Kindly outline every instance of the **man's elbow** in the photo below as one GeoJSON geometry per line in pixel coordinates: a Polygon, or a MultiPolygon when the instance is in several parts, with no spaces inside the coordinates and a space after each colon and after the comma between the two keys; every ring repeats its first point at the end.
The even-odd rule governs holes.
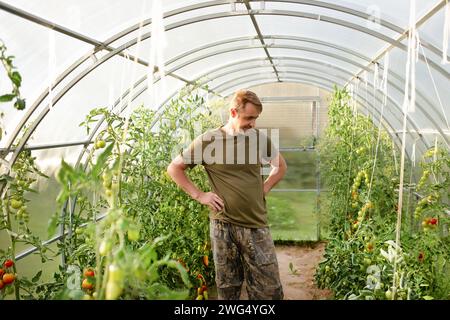
{"type": "Polygon", "coordinates": [[[283,177],[286,173],[287,171],[287,164],[284,162],[280,167],[280,172],[283,177]]]}
{"type": "Polygon", "coordinates": [[[166,171],[166,173],[171,177],[172,177],[173,167],[173,163],[171,163],[167,166],[166,171]]]}
{"type": "Polygon", "coordinates": [[[186,168],[186,166],[182,163],[177,162],[175,158],[168,166],[166,170],[167,174],[173,179],[177,171],[178,172],[183,172],[186,168]]]}
{"type": "Polygon", "coordinates": [[[173,179],[174,175],[177,170],[177,165],[172,161],[168,166],[166,170],[167,174],[173,179]]]}

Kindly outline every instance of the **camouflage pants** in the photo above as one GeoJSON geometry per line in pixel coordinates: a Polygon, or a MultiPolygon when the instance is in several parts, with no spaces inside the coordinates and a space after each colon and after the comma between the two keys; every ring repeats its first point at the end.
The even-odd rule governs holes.
{"type": "Polygon", "coordinates": [[[218,220],[211,219],[210,224],[210,232],[216,275],[216,282],[218,293],[218,299],[223,300],[239,300],[244,277],[249,300],[279,300],[283,299],[283,291],[280,280],[277,260],[273,241],[268,228],[248,228],[242,227],[218,220]]]}

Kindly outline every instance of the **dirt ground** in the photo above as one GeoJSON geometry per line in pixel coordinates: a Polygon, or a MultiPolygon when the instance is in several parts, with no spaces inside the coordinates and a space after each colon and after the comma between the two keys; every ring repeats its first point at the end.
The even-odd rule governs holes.
{"type": "Polygon", "coordinates": [[[325,243],[320,243],[313,246],[315,247],[301,246],[276,246],[277,255],[279,266],[281,280],[284,291],[285,300],[313,300],[332,299],[332,293],[328,290],[322,290],[318,288],[314,282],[314,278],[315,268],[322,259],[325,247],[325,243]],[[293,266],[292,271],[289,267],[290,262],[293,266]]]}
{"type": "MultiPolygon", "coordinates": [[[[322,259],[325,248],[325,243],[319,243],[312,246],[299,246],[277,245],[276,250],[280,273],[280,276],[283,287],[285,300],[315,300],[332,299],[332,291],[319,289],[314,282],[314,275],[316,267],[322,259]],[[292,270],[288,267],[291,262],[293,266],[292,270]]],[[[241,294],[241,299],[245,300],[249,298],[244,287],[241,294]]]]}

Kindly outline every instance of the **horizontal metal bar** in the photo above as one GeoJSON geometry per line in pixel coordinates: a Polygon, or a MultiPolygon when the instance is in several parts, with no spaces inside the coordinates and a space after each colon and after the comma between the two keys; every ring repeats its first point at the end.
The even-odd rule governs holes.
{"type": "MultiPolygon", "coordinates": [[[[67,147],[72,146],[84,145],[88,145],[93,143],[93,141],[85,140],[81,141],[79,141],[63,143],[45,144],[40,145],[24,146],[23,150],[35,150],[50,149],[67,147]]],[[[13,147],[9,149],[5,148],[0,148],[0,153],[7,152],[5,151],[13,152],[17,149],[13,147]]]]}
{"type": "Polygon", "coordinates": [[[290,101],[305,101],[309,102],[320,101],[322,97],[318,96],[294,96],[290,97],[286,96],[281,96],[279,97],[262,97],[260,98],[261,102],[271,102],[290,101]]]}
{"type": "Polygon", "coordinates": [[[280,151],[283,152],[316,152],[316,148],[313,146],[307,146],[303,147],[283,147],[279,148],[280,151]]]}
{"type": "MultiPolygon", "coordinates": [[[[33,247],[23,251],[15,257],[16,262],[17,261],[24,258],[29,255],[37,251],[38,249],[39,248],[33,246],[33,247]]],[[[42,246],[47,246],[55,242],[60,240],[69,233],[68,229],[63,235],[59,235],[52,238],[48,240],[42,242],[42,246]]],[[[96,218],[96,222],[97,222],[104,218],[107,214],[108,213],[103,213],[105,214],[100,215],[96,218]]],[[[84,227],[88,224],[87,223],[83,223],[85,224],[80,225],[80,227],[84,227]]]]}

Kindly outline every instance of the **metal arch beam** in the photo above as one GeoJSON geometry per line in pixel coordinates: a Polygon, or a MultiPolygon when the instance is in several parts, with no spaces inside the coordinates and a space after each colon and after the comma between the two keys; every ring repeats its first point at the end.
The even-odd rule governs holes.
{"type": "MultiPolygon", "coordinates": [[[[381,118],[381,112],[376,108],[368,101],[364,98],[364,99],[380,116],[381,118]]],[[[389,101],[395,106],[401,110],[402,110],[395,101],[388,97],[389,101]]],[[[420,132],[419,131],[413,120],[411,118],[411,124],[416,131],[417,132],[420,132]]],[[[418,133],[419,137],[421,137],[422,140],[425,146],[428,148],[429,144],[424,140],[422,136],[418,133]]],[[[402,122],[401,121],[395,114],[390,111],[394,117],[394,119],[395,117],[400,124],[402,122]]],[[[141,88],[141,93],[145,91],[146,89],[147,88],[143,88],[142,90],[141,88]]],[[[393,133],[396,130],[393,130],[393,126],[389,124],[389,125],[392,129],[393,133]]],[[[381,103],[381,100],[378,98],[376,98],[377,101],[381,103]]],[[[369,109],[367,107],[363,107],[369,112],[370,113],[369,109]]],[[[323,78],[324,80],[329,81],[329,79],[327,78],[323,78]]],[[[133,98],[134,100],[140,93],[133,98]]],[[[385,120],[388,124],[390,122],[385,119],[385,120]]],[[[262,80],[266,80],[266,78],[262,78],[262,80]]],[[[273,84],[273,81],[268,82],[273,84]]],[[[373,97],[372,93],[369,94],[373,97]]],[[[315,74],[314,77],[318,77],[315,74]]],[[[123,112],[124,108],[122,108],[123,112]]],[[[198,77],[201,78],[202,76],[198,77]]],[[[361,95],[358,96],[362,97],[361,95]]]]}
{"type": "MultiPolygon", "coordinates": [[[[335,59],[343,61],[355,66],[360,67],[366,68],[366,67],[353,61],[349,59],[344,58],[334,54],[319,50],[305,47],[287,46],[272,46],[275,48],[286,48],[294,50],[298,50],[309,51],[334,58],[335,59]]],[[[252,48],[252,45],[247,47],[235,47],[234,50],[230,49],[224,49],[220,51],[210,54],[205,55],[197,58],[193,61],[192,60],[184,63],[168,72],[179,70],[178,69],[202,59],[218,54],[231,51],[238,50],[243,50],[249,47],[252,48]]],[[[428,113],[425,108],[424,108],[419,105],[418,108],[425,116],[436,128],[441,134],[448,146],[450,143],[440,128],[434,120],[428,113]]],[[[431,108],[438,114],[439,114],[431,103],[429,103],[428,99],[419,92],[418,94],[424,101],[428,102],[431,108]]],[[[391,86],[402,92],[404,91],[389,80],[388,80],[391,86]]]]}
{"type": "MultiPolygon", "coordinates": [[[[305,5],[309,6],[318,7],[331,10],[344,13],[364,19],[368,20],[372,17],[368,13],[340,5],[328,2],[319,1],[313,0],[266,0],[266,2],[279,3],[291,3],[301,5],[305,5]]],[[[388,21],[380,18],[380,25],[398,33],[402,33],[403,29],[395,24],[388,21]]],[[[249,2],[257,3],[258,2],[264,2],[260,0],[249,0],[249,2]]]]}
{"type": "MultiPolygon", "coordinates": [[[[368,28],[363,27],[356,24],[350,23],[346,21],[323,15],[313,14],[298,12],[292,13],[291,11],[275,10],[265,10],[263,11],[254,12],[254,14],[261,15],[275,15],[290,16],[308,19],[318,20],[356,30],[356,31],[361,32],[379,39],[390,44],[394,47],[396,47],[406,52],[407,46],[396,40],[374,31],[368,28]]],[[[428,59],[428,64],[446,78],[450,81],[450,74],[438,64],[433,61],[428,59]]],[[[425,57],[420,52],[419,57],[421,61],[426,61],[425,57]]]]}
{"type": "MultiPolygon", "coordinates": [[[[383,38],[385,37],[381,34],[370,32],[370,30],[357,25],[347,23],[344,21],[324,16],[303,14],[304,15],[294,12],[273,10],[269,12],[261,12],[263,11],[252,12],[252,14],[265,14],[286,15],[290,15],[314,19],[320,18],[322,20],[327,22],[340,24],[346,27],[353,28],[358,31],[363,32],[368,31],[367,34],[383,38]]],[[[202,8],[225,4],[228,2],[226,1],[212,1],[204,4],[204,6],[200,5],[193,5],[172,11],[164,15],[165,18],[182,13],[202,8]]],[[[107,45],[116,40],[137,29],[138,24],[137,24],[112,37],[103,43],[107,45]]],[[[336,6],[332,6],[324,4],[319,6],[327,7],[329,9],[336,10],[337,7],[339,11],[345,11],[348,13],[357,15],[362,13],[355,10],[343,7],[339,8],[336,6]]],[[[2,9],[17,15],[21,16],[17,11],[21,10],[0,2],[1,8],[2,9]]],[[[183,25],[201,21],[196,18],[182,21],[182,23],[176,23],[170,26],[176,28],[183,25]]],[[[238,13],[232,14],[228,13],[222,14],[220,17],[243,15],[242,13],[238,13]]],[[[30,20],[48,26],[44,23],[40,23],[45,20],[37,17],[36,18],[38,19],[30,20]]],[[[206,16],[210,16],[204,20],[215,19],[219,17],[216,14],[206,16]]],[[[152,21],[149,19],[144,22],[143,26],[148,24],[152,21]]],[[[431,61],[433,67],[439,67],[431,61]]],[[[388,27],[388,26],[384,24],[384,20],[381,20],[382,24],[388,27]]],[[[445,73],[444,76],[450,76],[442,69],[445,73]]],[[[309,3],[307,4],[314,5],[313,3],[309,3]]],[[[316,6],[320,3],[316,2],[316,6]]],[[[102,49],[103,48],[98,48],[95,50],[102,49]]],[[[205,16],[200,17],[204,18],[205,16]]]]}
{"type": "MultiPolygon", "coordinates": [[[[307,84],[314,85],[324,89],[328,91],[333,89],[332,88],[329,84],[325,84],[319,81],[316,81],[312,79],[298,78],[287,78],[286,80],[290,82],[302,83],[307,84]]],[[[362,100],[366,101],[368,105],[372,107],[380,116],[381,118],[381,113],[375,108],[373,106],[369,101],[365,100],[365,98],[358,94],[358,97],[362,100]]],[[[390,135],[393,139],[393,142],[396,144],[397,148],[400,148],[400,141],[397,141],[399,138],[397,134],[395,134],[396,140],[392,134],[390,135]]],[[[390,127],[392,132],[395,133],[395,131],[390,123],[390,122],[385,119],[384,118],[385,123],[390,127]]],[[[362,105],[360,106],[365,109],[368,113],[368,114],[372,114],[371,113],[366,106],[362,105]]],[[[275,82],[266,81],[268,82],[264,82],[258,83],[259,84],[257,85],[274,83],[275,82]]],[[[381,125],[385,129],[388,134],[389,132],[385,124],[381,123],[381,125]]],[[[407,151],[406,154],[409,160],[409,155],[407,151]]],[[[379,117],[378,120],[380,119],[379,117]]]]}
{"type": "MultiPolygon", "coordinates": [[[[5,149],[10,149],[13,142],[18,135],[21,129],[31,116],[34,111],[47,96],[49,91],[48,87],[37,99],[27,111],[25,115],[21,120],[11,135],[5,149]]],[[[264,36],[264,39],[281,39],[288,40],[303,41],[331,47],[356,56],[364,60],[369,61],[369,59],[351,50],[318,40],[292,36],[264,36]]],[[[241,37],[217,42],[204,46],[202,46],[184,53],[180,56],[170,59],[166,64],[170,64],[177,60],[186,56],[211,47],[230,43],[255,39],[258,37],[241,37]]],[[[98,49],[96,48],[82,57],[75,62],[56,79],[52,87],[52,90],[74,70],[95,53],[98,49]]],[[[108,44],[113,40],[111,39],[99,44],[101,45],[105,44],[107,50],[113,50],[108,44]]],[[[189,83],[188,81],[177,76],[172,71],[171,75],[180,80],[189,83]]],[[[148,67],[148,63],[140,60],[136,61],[148,67]]],[[[89,43],[95,40],[84,40],[89,43]]],[[[125,54],[119,54],[124,58],[125,54]]],[[[44,25],[50,24],[45,21],[44,25]]],[[[62,27],[55,26],[57,29],[62,27]]],[[[69,32],[62,32],[65,34],[69,32]]]]}
{"type": "MultiPolygon", "coordinates": [[[[120,32],[113,36],[102,42],[86,36],[50,21],[37,16],[23,10],[0,1],[0,9],[22,18],[63,34],[70,37],[95,46],[94,48],[77,60],[57,77],[51,86],[45,89],[29,109],[28,108],[26,113],[10,136],[5,149],[9,150],[22,128],[37,108],[48,95],[50,88],[54,89],[58,85],[73,71],[90,58],[95,57],[95,53],[101,50],[113,51],[116,49],[110,46],[110,44],[131,32],[131,29],[126,33],[120,32]]],[[[218,5],[229,4],[228,0],[218,0],[205,3],[193,5],[179,9],[173,10],[164,15],[164,18],[203,8],[218,5]]],[[[128,58],[144,66],[149,66],[149,63],[131,55],[127,56],[120,51],[118,55],[124,58],[128,58]]],[[[173,74],[170,75],[189,84],[189,82],[173,74]]],[[[147,19],[145,25],[151,24],[151,19],[147,19]]],[[[139,28],[140,24],[137,24],[135,29],[139,28]]]]}
{"type": "MultiPolygon", "coordinates": [[[[290,65],[286,65],[286,67],[300,68],[316,72],[322,73],[328,75],[324,70],[321,70],[316,68],[312,68],[308,66],[290,65]]],[[[419,136],[421,135],[417,125],[413,119],[409,119],[409,121],[419,136]]],[[[401,111],[402,111],[398,103],[397,103],[390,97],[388,97],[388,100],[394,105],[401,111]]],[[[235,71],[234,72],[236,72],[244,70],[248,70],[260,67],[258,66],[249,66],[251,67],[241,68],[235,71]]],[[[401,119],[395,116],[397,115],[391,111],[390,111],[394,117],[396,117],[400,123],[401,119]]],[[[352,74],[348,71],[345,71],[344,69],[341,69],[342,72],[346,74],[352,74]]],[[[217,79],[222,75],[217,75],[214,79],[210,80],[209,81],[212,81],[217,79]]],[[[233,71],[231,71],[227,73],[222,74],[224,75],[228,75],[232,73],[233,73],[233,71]]],[[[423,140],[423,141],[426,146],[430,146],[427,142],[423,140]]],[[[342,80],[344,80],[347,78],[337,77],[338,78],[342,80]]],[[[206,82],[201,83],[201,86],[202,85],[208,82],[208,81],[204,81],[206,82]]],[[[314,77],[317,75],[315,74],[310,75],[314,77]]],[[[370,84],[370,87],[373,88],[373,84],[370,84]]],[[[238,62],[234,65],[239,65],[240,63],[238,62]]],[[[291,72],[292,74],[296,74],[296,72],[291,72]]],[[[301,73],[299,74],[303,75],[306,73],[301,73]]],[[[373,93],[370,93],[372,97],[373,97],[373,93]]],[[[198,77],[202,79],[202,76],[198,77]]]]}
{"type": "MultiPolygon", "coordinates": [[[[223,91],[225,91],[229,89],[237,86],[255,81],[261,80],[265,80],[267,78],[261,78],[257,79],[248,79],[248,81],[243,81],[223,89],[223,91]]],[[[419,132],[418,134],[419,131],[417,127],[412,119],[408,119],[411,124],[411,125],[423,142],[428,149],[429,145],[424,139],[423,137],[419,132]]],[[[313,80],[320,79],[326,81],[331,81],[330,79],[325,77],[319,76],[312,74],[300,74],[302,75],[311,76],[313,80]]],[[[373,110],[375,110],[381,117],[381,113],[374,105],[364,98],[364,100],[368,103],[369,103],[373,110]]],[[[388,109],[390,112],[398,122],[400,125],[403,121],[395,115],[390,109],[388,109]]],[[[389,101],[396,107],[401,110],[401,109],[397,103],[389,97],[388,96],[389,101]]],[[[378,102],[382,103],[380,99],[375,97],[374,96],[370,91],[370,95],[375,98],[378,102]]],[[[409,135],[413,136],[412,135],[412,133],[408,130],[409,135]]],[[[345,77],[340,79],[345,81],[345,77]]],[[[368,112],[370,112],[368,108],[366,108],[368,112]]],[[[390,122],[385,119],[385,121],[389,123],[390,122]]],[[[392,125],[389,126],[393,129],[392,125]]],[[[289,78],[289,75],[286,77],[289,78]]],[[[301,78],[304,79],[306,78],[301,78]]]]}
{"type": "MultiPolygon", "coordinates": [[[[261,68],[267,68],[271,66],[259,66],[251,65],[253,66],[242,67],[224,72],[220,74],[215,75],[213,79],[210,80],[211,82],[216,80],[221,77],[228,76],[234,73],[240,72],[246,70],[256,69],[261,68]]],[[[322,70],[317,68],[309,67],[304,65],[286,64],[281,66],[284,68],[303,68],[309,70],[321,72],[324,72],[323,68],[322,70]]],[[[202,85],[210,81],[208,80],[199,84],[202,85]]],[[[287,73],[285,72],[284,72],[280,70],[280,73],[287,73]]],[[[337,70],[341,72],[343,71],[341,70],[337,70]]],[[[263,61],[265,60],[260,60],[263,61]]],[[[238,65],[240,64],[235,64],[238,65]]]]}
{"type": "MultiPolygon", "coordinates": [[[[302,4],[315,7],[319,7],[345,13],[354,16],[365,19],[369,19],[371,16],[364,12],[328,2],[312,0],[268,0],[269,2],[290,3],[302,4]]],[[[171,17],[183,13],[200,9],[221,5],[230,4],[230,0],[222,0],[220,1],[209,1],[199,4],[191,5],[170,11],[164,14],[164,18],[171,17]]],[[[140,24],[138,23],[123,30],[105,41],[106,44],[111,43],[139,29],[140,24]]],[[[382,26],[400,34],[404,32],[403,28],[380,17],[379,21],[382,26]]],[[[436,47],[421,39],[422,44],[440,57],[442,56],[443,52],[436,47]]],[[[445,0],[442,0],[438,7],[437,7],[424,18],[428,19],[445,5],[445,0]]],[[[151,18],[143,21],[143,26],[146,26],[151,23],[151,18]]],[[[249,2],[259,2],[254,0],[249,0],[249,2]]]]}
{"type": "MultiPolygon", "coordinates": [[[[437,12],[443,8],[446,4],[448,0],[442,0],[424,15],[415,22],[415,27],[418,29],[421,25],[427,21],[437,12]]],[[[438,48],[427,41],[425,39],[422,44],[422,45],[441,58],[443,56],[443,52],[438,48]]],[[[394,48],[392,45],[388,45],[388,46],[381,50],[373,59],[375,61],[379,60],[381,57],[394,48]]],[[[408,28],[403,31],[399,37],[398,36],[397,42],[404,40],[408,36],[410,28],[408,28]]],[[[354,77],[358,77],[363,71],[361,70],[351,79],[347,82],[351,82],[354,77]]],[[[449,59],[448,55],[446,59],[449,59]]]]}
{"type": "MultiPolygon", "coordinates": [[[[363,55],[358,52],[352,50],[335,44],[327,43],[327,42],[311,38],[294,36],[280,35],[267,35],[262,38],[269,40],[287,40],[301,42],[305,42],[320,45],[338,50],[355,56],[365,61],[371,61],[370,58],[363,55]]],[[[242,37],[236,37],[218,41],[204,45],[182,53],[172,58],[166,62],[166,65],[169,65],[180,59],[203,50],[206,50],[216,46],[225,45],[236,42],[257,40],[255,39],[259,38],[255,36],[246,36],[242,37]]],[[[274,45],[266,45],[270,48],[274,45]]]]}
{"type": "MultiPolygon", "coordinates": [[[[289,60],[297,60],[301,58],[288,57],[284,57],[284,59],[289,60]]],[[[145,81],[145,77],[141,79],[134,85],[136,86],[140,83],[144,81],[145,81]]],[[[395,84],[391,84],[396,88],[398,88],[398,90],[402,90],[403,89],[399,89],[395,84]]],[[[224,67],[225,66],[222,66],[218,68],[214,70],[214,71],[224,67]]],[[[335,56],[336,59],[340,59],[339,56],[335,56]]],[[[280,59],[280,57],[275,57],[276,59],[280,59]]],[[[94,134],[95,130],[94,131],[93,129],[92,134],[94,134]]],[[[192,63],[198,60],[195,60],[190,63],[192,63]]],[[[219,53],[223,52],[224,51],[220,51],[219,53]]],[[[330,65],[329,63],[325,65],[330,65]]],[[[309,60],[312,61],[316,61],[314,60],[309,60]]],[[[415,130],[419,131],[418,129],[415,130]]],[[[248,61],[252,59],[247,60],[248,61]]],[[[389,81],[390,83],[392,82],[390,81],[389,81]]],[[[427,144],[426,141],[425,144],[427,144]]],[[[230,65],[232,64],[227,64],[230,65]]],[[[401,110],[400,107],[399,109],[401,110]]],[[[218,54],[217,52],[216,54],[218,54]]],[[[424,99],[426,99],[425,97],[424,99]]]]}
{"type": "MultiPolygon", "coordinates": [[[[372,103],[367,100],[362,96],[358,94],[361,99],[367,102],[368,106],[370,106],[379,116],[379,120],[381,117],[381,113],[378,109],[374,107],[372,103]]],[[[146,85],[145,87],[140,89],[139,92],[135,93],[134,97],[131,98],[131,101],[135,99],[147,89],[146,85]]],[[[392,130],[392,132],[399,140],[399,136],[394,132],[396,132],[393,127],[388,120],[384,119],[384,120],[389,126],[392,130]]],[[[86,146],[80,154],[77,164],[81,161],[83,155],[86,150],[86,146]]],[[[419,133],[418,135],[422,140],[426,148],[429,148],[427,143],[419,133]]],[[[398,104],[389,97],[388,98],[392,104],[396,106],[401,110],[398,106],[398,104]]],[[[411,118],[411,124],[418,133],[418,130],[411,118]]],[[[394,114],[390,111],[400,124],[401,120],[394,114]]],[[[369,114],[371,113],[367,107],[363,105],[360,106],[366,109],[369,114]]],[[[127,104],[123,104],[125,105],[121,108],[121,112],[126,108],[127,104]]],[[[378,98],[375,99],[381,103],[381,100],[378,98]]],[[[274,83],[274,81],[269,81],[266,83],[274,83]]],[[[328,91],[331,87],[326,85],[328,91]]],[[[158,110],[162,107],[166,103],[163,103],[158,110]]],[[[116,106],[120,101],[118,98],[116,106]]],[[[384,125],[383,125],[387,132],[389,132],[384,125]]],[[[307,79],[311,82],[315,80],[307,79]]],[[[373,95],[370,91],[370,94],[373,98],[373,95]]],[[[329,78],[324,80],[329,81],[329,78]]],[[[170,96],[167,100],[170,100],[170,96]]],[[[396,147],[399,147],[398,143],[396,147]]],[[[172,96],[176,94],[175,92],[172,96]]],[[[202,76],[198,77],[201,78],[202,76]]],[[[262,79],[265,80],[265,78],[262,79]]]]}
{"type": "MultiPolygon", "coordinates": [[[[288,72],[289,76],[290,74],[299,75],[304,75],[314,77],[312,78],[316,77],[320,79],[327,79],[322,77],[314,74],[308,73],[292,72],[288,72]]],[[[231,80],[224,82],[214,88],[214,90],[216,90],[227,84],[234,82],[237,79],[231,79],[231,80]]],[[[254,75],[256,75],[260,76],[262,74],[260,73],[254,73],[252,74],[246,74],[245,77],[250,77],[254,75]]],[[[346,80],[346,78],[334,75],[331,75],[335,78],[344,81],[346,80]]],[[[222,92],[228,90],[228,88],[221,90],[217,90],[222,92]]],[[[317,72],[322,72],[320,71],[316,69],[317,72]]],[[[329,73],[328,76],[331,76],[329,73]]]]}
{"type": "MultiPolygon", "coordinates": [[[[138,39],[134,39],[119,47],[95,62],[93,66],[89,67],[74,79],[63,89],[63,93],[55,97],[53,105],[57,103],[64,93],[72,87],[79,81],[94,69],[115,55],[136,43],[138,39]]],[[[247,13],[239,13],[226,13],[212,14],[185,20],[184,21],[175,23],[167,27],[167,30],[169,30],[197,22],[221,18],[245,15],[247,13]]],[[[48,105],[41,113],[33,123],[20,141],[19,140],[18,148],[14,153],[12,157],[12,162],[14,162],[18,154],[34,131],[36,127],[42,120],[49,111],[48,105]]],[[[391,38],[386,39],[384,35],[368,30],[359,26],[341,20],[323,16],[320,16],[321,20],[332,23],[341,25],[349,28],[353,28],[359,32],[370,31],[367,33],[382,39],[384,39],[389,42],[393,42],[391,38]]],[[[283,11],[275,11],[273,10],[269,12],[259,12],[256,14],[285,15],[290,15],[300,17],[313,19],[317,18],[317,15],[303,14],[295,12],[283,11]]],[[[147,33],[142,36],[142,41],[150,37],[150,33],[147,33]]],[[[399,48],[403,46],[398,43],[399,48]]]]}
{"type": "MultiPolygon", "coordinates": [[[[351,60],[332,53],[306,47],[288,46],[275,45],[271,48],[283,48],[295,50],[301,50],[316,53],[346,62],[360,68],[362,68],[370,72],[371,70],[363,65],[355,62],[351,60]]],[[[234,51],[235,50],[242,50],[256,48],[259,46],[242,46],[240,47],[235,47],[232,49],[229,48],[221,50],[192,59],[181,64],[175,67],[168,71],[168,73],[175,72],[184,67],[200,60],[204,59],[220,54],[234,51]]],[[[417,91],[418,96],[423,99],[434,112],[438,115],[441,113],[435,109],[437,108],[422,94],[420,90],[417,91]]],[[[439,126],[436,125],[432,117],[428,115],[428,114],[423,107],[419,105],[418,107],[435,126],[439,130],[439,126]]],[[[394,72],[391,73],[393,77],[400,81],[404,81],[404,79],[400,76],[394,72]]],[[[404,90],[395,85],[391,80],[388,80],[391,85],[399,90],[399,92],[403,92],[404,90]]],[[[180,55],[176,57],[180,59],[184,56],[180,55]]],[[[366,61],[371,61],[366,56],[366,61]]],[[[339,48],[335,46],[336,50],[339,48]]],[[[449,141],[446,143],[450,145],[449,141]]],[[[192,50],[188,52],[192,53],[192,50]]]]}
{"type": "MultiPolygon", "coordinates": [[[[367,20],[368,20],[372,17],[365,12],[364,12],[328,2],[319,1],[313,0],[266,0],[267,2],[280,3],[291,3],[316,7],[321,7],[327,9],[345,13],[354,16],[367,20]]],[[[379,21],[380,25],[402,35],[400,38],[396,39],[396,42],[400,42],[406,37],[408,28],[405,30],[399,26],[395,24],[384,19],[380,18],[379,21]]],[[[433,7],[433,8],[417,21],[416,28],[418,28],[427,21],[435,14],[445,6],[447,0],[442,0],[433,7]]],[[[422,45],[438,56],[442,58],[443,52],[426,39],[421,40],[422,45]]],[[[262,2],[257,0],[249,0],[249,2],[262,2]]],[[[446,57],[450,60],[450,56],[446,57]]],[[[372,61],[379,60],[377,59],[372,61]]]]}
{"type": "MultiPolygon", "coordinates": [[[[289,79],[288,77],[287,79],[290,83],[292,81],[300,83],[305,83],[321,87],[322,88],[328,90],[332,89],[332,88],[329,84],[325,84],[319,81],[313,80],[315,79],[295,78],[289,79]]],[[[401,146],[399,145],[400,141],[395,141],[400,139],[399,138],[390,122],[385,119],[384,120],[391,129],[392,133],[394,133],[397,138],[398,139],[393,139],[394,143],[396,143],[398,149],[401,146]]],[[[368,101],[365,98],[358,94],[361,100],[367,101],[366,102],[367,104],[371,106],[373,110],[377,110],[378,115],[379,113],[381,118],[381,113],[368,101]]],[[[259,85],[263,84],[276,83],[273,81],[265,81],[257,83],[259,85]]],[[[384,124],[381,123],[381,124],[385,130],[389,133],[389,131],[384,124]]],[[[366,106],[362,105],[361,106],[365,109],[366,109],[369,114],[371,113],[366,106]]],[[[406,152],[408,159],[410,159],[410,157],[407,151],[406,152]]],[[[261,78],[261,80],[265,80],[267,79],[261,78]]],[[[391,137],[394,138],[394,137],[391,133],[391,137]]],[[[380,118],[377,119],[380,120],[380,118]]]]}
{"type": "MultiPolygon", "coordinates": [[[[399,89],[397,90],[402,91],[402,89],[401,89],[390,81],[389,82],[393,87],[399,89]]],[[[144,79],[146,78],[142,78],[134,85],[136,86],[140,83],[146,80],[144,79]]],[[[183,66],[198,61],[198,57],[197,59],[193,60],[186,64],[181,65],[183,66]]],[[[296,60],[301,58],[285,57],[283,59],[287,59],[296,60]]],[[[168,72],[173,72],[177,70],[179,69],[176,69],[181,67],[179,66],[168,72]]],[[[419,91],[418,95],[422,97],[426,102],[428,100],[427,99],[421,95],[419,91]]],[[[339,56],[335,55],[331,57],[333,57],[339,60],[341,59],[339,56]]],[[[216,51],[213,55],[222,53],[223,51],[224,50],[217,52],[216,51]]],[[[428,116],[426,112],[426,117],[430,119],[434,119],[428,116]]],[[[222,66],[214,70],[215,71],[221,68],[225,68],[222,66]]],[[[401,78],[399,76],[394,73],[394,74],[397,78],[401,78]]],[[[423,111],[424,109],[419,106],[418,109],[422,110],[423,111]]],[[[327,63],[324,65],[331,66],[331,64],[327,63]]],[[[356,63],[352,61],[351,61],[348,62],[354,64],[356,63]]],[[[91,131],[94,135],[95,130],[91,131]]],[[[276,59],[280,59],[280,57],[275,57],[276,59]]],[[[321,53],[323,54],[330,55],[327,53],[321,53]]],[[[432,104],[430,108],[433,108],[432,104]]],[[[226,66],[231,65],[230,63],[226,66]]],[[[312,61],[316,61],[314,60],[309,60],[312,61]]],[[[252,59],[247,60],[248,61],[252,59]]],[[[425,144],[427,144],[426,141],[425,144]]]]}
{"type": "MultiPolygon", "coordinates": [[[[303,41],[315,43],[323,45],[328,47],[328,44],[324,42],[311,39],[297,37],[285,36],[269,36],[266,38],[277,39],[283,39],[290,40],[303,41]]],[[[224,41],[217,42],[210,45],[201,47],[196,50],[192,50],[185,54],[192,54],[198,50],[202,50],[216,45],[234,42],[254,39],[256,37],[239,37],[241,38],[232,39],[224,41]]],[[[362,59],[369,60],[368,58],[353,51],[345,48],[334,45],[331,45],[333,48],[347,52],[347,53],[355,55],[362,59]]],[[[401,77],[394,73],[393,72],[393,76],[401,81],[403,81],[401,77]]],[[[428,102],[426,98],[419,92],[419,96],[428,102]]],[[[439,112],[435,110],[433,105],[429,103],[432,109],[434,109],[437,114],[439,112]]],[[[174,62],[176,59],[170,59],[170,63],[174,62]]],[[[179,69],[174,69],[176,70],[171,70],[172,73],[179,69]]],[[[184,56],[178,56],[177,59],[181,59],[180,58],[184,56]]],[[[181,80],[189,83],[187,80],[181,80]]],[[[333,56],[336,58],[338,56],[333,56]]]]}
{"type": "MultiPolygon", "coordinates": [[[[283,39],[286,40],[303,41],[331,47],[337,50],[356,56],[362,60],[369,62],[372,60],[357,52],[337,45],[331,45],[325,42],[318,40],[292,36],[274,36],[272,35],[267,38],[283,39]]],[[[204,46],[199,47],[198,50],[204,50],[216,46],[233,42],[235,42],[234,39],[238,41],[251,40],[256,37],[240,37],[221,41],[220,41],[204,46]]],[[[428,107],[438,115],[440,115],[440,111],[437,110],[434,104],[432,104],[428,98],[424,96],[420,90],[416,90],[418,95],[424,102],[428,104],[428,107]]],[[[173,68],[173,69],[168,72],[174,72],[185,66],[195,62],[200,59],[209,58],[208,54],[200,57],[173,68]]],[[[197,50],[193,49],[168,61],[169,64],[188,55],[195,53],[197,50]]],[[[340,56],[323,52],[318,53],[327,56],[340,60],[343,60],[340,56]]],[[[405,81],[402,77],[391,70],[390,74],[396,79],[401,82],[405,81]]],[[[395,85],[391,80],[388,80],[390,84],[394,86],[399,92],[403,92],[405,90],[395,85]]],[[[346,62],[351,63],[357,67],[364,68],[362,64],[357,64],[347,60],[346,62]]],[[[226,51],[220,51],[213,53],[216,54],[224,53],[226,51]]],[[[426,113],[425,113],[428,119],[434,119],[426,113]]],[[[370,72],[369,65],[364,69],[370,72]]],[[[419,109],[423,112],[424,108],[419,105],[419,109]]],[[[450,144],[450,143],[447,139],[447,144],[450,144]]],[[[438,128],[441,127],[434,125],[438,128]]]]}
{"type": "MultiPolygon", "coordinates": [[[[199,18],[189,19],[185,20],[180,23],[175,23],[169,26],[166,30],[170,30],[185,25],[197,22],[202,21],[220,18],[234,16],[244,15],[244,13],[225,13],[220,14],[214,14],[203,16],[199,18]]],[[[342,25],[349,28],[354,28],[355,30],[363,32],[366,29],[367,33],[386,41],[391,42],[390,38],[387,38],[383,35],[372,31],[361,27],[357,25],[351,24],[341,20],[332,18],[328,19],[330,17],[319,16],[322,20],[333,23],[342,25]]],[[[315,15],[302,14],[294,12],[284,11],[273,11],[268,12],[259,12],[256,14],[268,14],[285,15],[289,15],[307,18],[314,19],[315,15]]],[[[146,39],[151,35],[148,33],[142,37],[142,41],[146,39]]],[[[130,46],[134,44],[132,40],[131,43],[126,43],[130,46]]],[[[101,63],[105,60],[102,58],[99,62],[101,63]]],[[[117,50],[111,51],[116,53],[117,50]]],[[[117,52],[121,52],[121,50],[117,52]]]]}

